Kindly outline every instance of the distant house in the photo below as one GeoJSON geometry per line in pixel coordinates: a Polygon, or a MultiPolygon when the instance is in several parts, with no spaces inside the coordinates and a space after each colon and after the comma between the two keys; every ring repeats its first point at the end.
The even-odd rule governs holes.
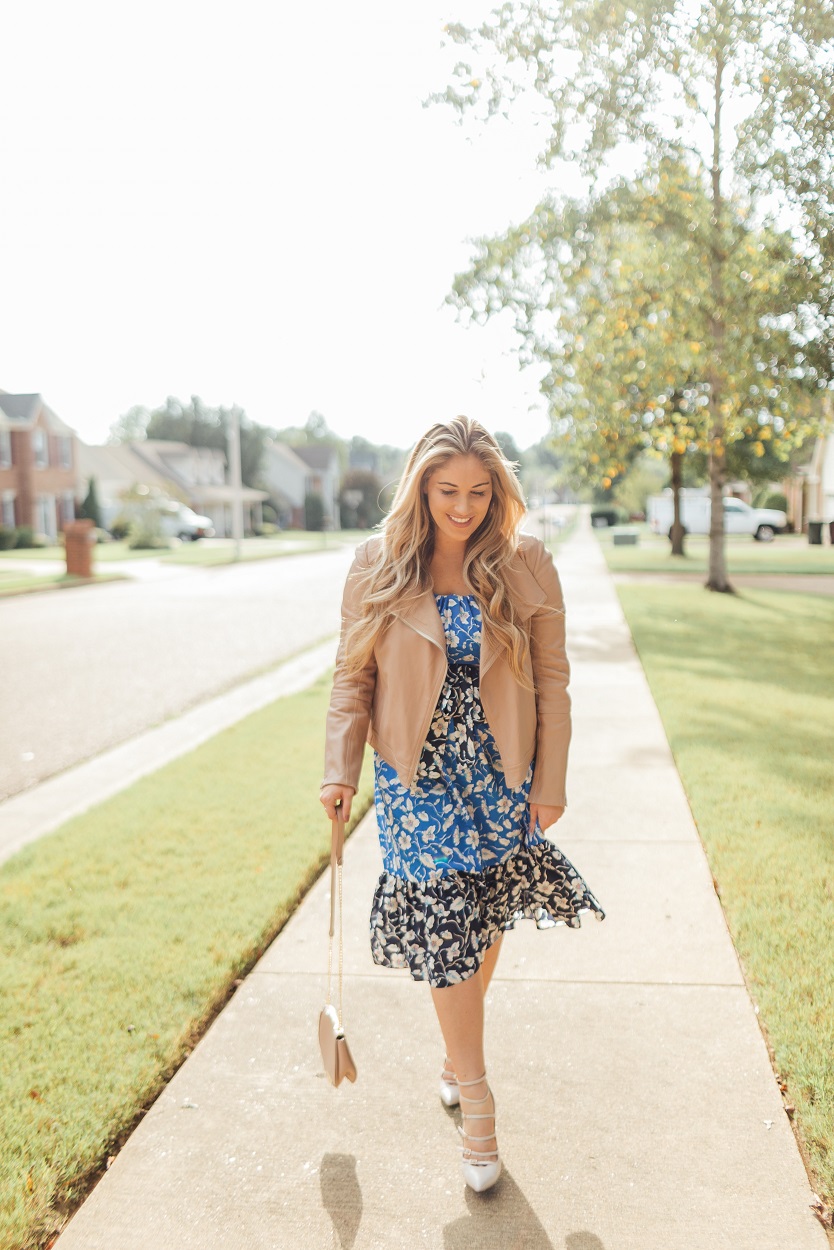
{"type": "MultiPolygon", "coordinates": [[[[95,476],[105,524],[110,526],[123,508],[122,497],[142,486],[148,493],[186,502],[195,512],[209,516],[218,536],[232,535],[232,509],[233,489],[226,481],[225,456],[222,450],[191,446],[181,442],[148,439],[135,441],[110,447],[83,447],[80,456],[83,478],[95,476]]],[[[266,492],[243,486],[241,491],[244,515],[244,530],[251,531],[262,524],[262,502],[268,497],[266,492]]]]}
{"type": "Polygon", "coordinates": [[[308,467],[308,493],[320,494],[324,507],[324,523],[326,528],[337,529],[341,527],[339,510],[340,464],[336,450],[330,446],[304,445],[293,448],[294,452],[308,467]]]}
{"type": "MultiPolygon", "coordinates": [[[[131,443],[133,450],[153,468],[168,478],[195,511],[211,518],[217,536],[232,536],[232,503],[234,495],[233,487],[226,482],[225,453],[218,449],[199,447],[173,441],[148,439],[131,443]]],[[[262,503],[268,497],[265,491],[243,486],[241,490],[244,518],[244,530],[250,532],[263,524],[262,503]]]]}
{"type": "Polygon", "coordinates": [[[129,494],[139,501],[142,497],[175,498],[187,503],[185,493],[174,492],[172,481],[135,452],[132,443],[96,446],[86,444],[79,439],[77,448],[78,466],[80,482],[79,496],[86,495],[91,478],[95,479],[102,523],[105,528],[111,528],[118,518],[126,514],[125,496],[129,494]]]}
{"type": "Polygon", "coordinates": [[[76,447],[77,441],[74,431],[47,406],[40,394],[12,394],[0,390],[0,523],[8,527],[27,526],[54,543],[64,525],[75,518],[75,500],[78,484],[76,447]]]}
{"type": "Polygon", "coordinates": [[[818,438],[811,461],[809,480],[810,491],[809,510],[809,518],[826,522],[834,521],[834,434],[818,438]]]}
{"type": "Polygon", "coordinates": [[[816,437],[813,445],[810,461],[796,472],[793,477],[784,482],[782,487],[788,501],[788,515],[796,531],[807,531],[809,521],[834,522],[834,435],[816,437]]]}
{"type": "Polygon", "coordinates": [[[305,524],[304,500],[308,490],[309,467],[292,447],[278,440],[266,444],[261,474],[261,478],[267,490],[270,502],[277,513],[281,527],[303,529],[305,524]]]}

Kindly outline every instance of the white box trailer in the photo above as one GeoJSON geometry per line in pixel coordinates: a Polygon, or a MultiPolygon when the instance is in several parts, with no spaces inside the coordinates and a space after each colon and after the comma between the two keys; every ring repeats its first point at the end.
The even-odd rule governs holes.
{"type": "MultiPolygon", "coordinates": [[[[772,541],[776,534],[785,531],[787,527],[787,517],[784,512],[773,509],[755,509],[735,497],[725,497],[723,501],[724,511],[724,529],[727,534],[750,534],[758,541],[772,541]]],[[[686,534],[708,534],[710,529],[711,511],[711,500],[707,493],[681,490],[681,521],[686,534]]],[[[674,516],[672,491],[670,490],[659,495],[649,497],[647,501],[647,522],[654,533],[670,535],[674,516]]]]}

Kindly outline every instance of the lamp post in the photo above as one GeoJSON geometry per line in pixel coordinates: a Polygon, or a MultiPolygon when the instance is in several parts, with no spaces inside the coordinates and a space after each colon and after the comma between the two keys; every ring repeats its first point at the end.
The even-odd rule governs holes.
{"type": "Polygon", "coordinates": [[[227,429],[227,443],[229,467],[229,483],[231,488],[232,534],[235,545],[235,560],[240,560],[242,556],[243,514],[241,472],[240,431],[239,414],[237,407],[233,406],[229,413],[227,429]]]}

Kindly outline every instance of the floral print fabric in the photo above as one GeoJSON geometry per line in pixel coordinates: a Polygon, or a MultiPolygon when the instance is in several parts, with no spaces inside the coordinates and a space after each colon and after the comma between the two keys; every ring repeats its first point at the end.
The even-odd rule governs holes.
{"type": "Polygon", "coordinates": [[[392,766],[375,753],[375,799],[384,869],[374,895],[371,917],[371,949],[376,964],[409,969],[413,978],[444,987],[474,975],[491,943],[520,918],[533,918],[540,929],[562,923],[578,927],[580,910],[591,910],[600,920],[605,915],[580,875],[538,829],[528,835],[528,799],[534,764],[520,788],[508,788],[496,744],[483,714],[478,687],[481,629],[480,609],[474,596],[438,595],[436,599],[447,641],[447,673],[412,787],[403,786],[392,766]]]}

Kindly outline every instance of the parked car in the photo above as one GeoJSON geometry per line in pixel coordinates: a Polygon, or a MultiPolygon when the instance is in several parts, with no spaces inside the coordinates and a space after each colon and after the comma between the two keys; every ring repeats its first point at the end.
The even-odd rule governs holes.
{"type": "Polygon", "coordinates": [[[209,517],[196,513],[188,506],[180,503],[167,505],[161,512],[161,527],[164,533],[170,537],[177,537],[184,541],[188,540],[195,541],[200,538],[214,536],[215,530],[209,517]]]}
{"type": "MultiPolygon", "coordinates": [[[[738,498],[724,497],[724,531],[729,534],[751,534],[756,541],[771,542],[777,534],[787,530],[787,515],[782,511],[771,509],[754,509],[738,498]]],[[[681,491],[681,520],[686,534],[709,534],[712,504],[709,495],[701,494],[694,495],[681,491]]],[[[671,528],[673,520],[673,498],[671,492],[649,498],[647,502],[649,524],[653,532],[671,535],[671,528]]]]}

